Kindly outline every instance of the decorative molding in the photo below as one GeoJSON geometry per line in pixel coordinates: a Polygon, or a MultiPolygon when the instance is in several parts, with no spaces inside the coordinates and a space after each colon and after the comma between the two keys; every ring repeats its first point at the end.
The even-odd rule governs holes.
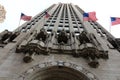
{"type": "Polygon", "coordinates": [[[83,73],[87,78],[88,76],[89,80],[99,80],[94,74],[84,68],[80,66],[70,62],[58,61],[55,61],[51,62],[46,62],[38,64],[30,68],[20,75],[16,80],[26,80],[28,76],[32,74],[36,71],[38,71],[44,68],[46,68],[54,66],[62,66],[71,68],[80,72],[81,73],[83,73]]]}

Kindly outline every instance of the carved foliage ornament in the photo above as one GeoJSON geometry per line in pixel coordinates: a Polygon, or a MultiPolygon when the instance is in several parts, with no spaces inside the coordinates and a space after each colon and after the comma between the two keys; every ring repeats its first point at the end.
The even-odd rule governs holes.
{"type": "Polygon", "coordinates": [[[5,17],[6,13],[6,12],[3,6],[1,4],[0,6],[0,23],[4,22],[5,17]]]}

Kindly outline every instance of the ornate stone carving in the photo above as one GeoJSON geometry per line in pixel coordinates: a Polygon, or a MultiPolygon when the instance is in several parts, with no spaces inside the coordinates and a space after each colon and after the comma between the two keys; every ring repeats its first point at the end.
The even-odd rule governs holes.
{"type": "Polygon", "coordinates": [[[79,40],[81,44],[86,43],[90,43],[90,39],[89,39],[87,34],[84,30],[79,36],[79,40]]]}
{"type": "Polygon", "coordinates": [[[8,42],[12,42],[20,33],[18,32],[14,32],[16,33],[12,33],[12,34],[9,38],[8,42]]]}
{"type": "Polygon", "coordinates": [[[4,22],[4,20],[6,17],[6,12],[3,6],[1,4],[0,6],[0,23],[4,22]]]}
{"type": "Polygon", "coordinates": [[[25,57],[23,59],[24,62],[27,63],[31,62],[32,61],[35,54],[36,53],[33,53],[29,54],[31,53],[26,53],[25,57]]]}
{"type": "Polygon", "coordinates": [[[38,40],[42,40],[44,43],[47,37],[47,33],[43,27],[37,35],[36,38],[38,40]]]}
{"type": "Polygon", "coordinates": [[[61,69],[65,67],[73,69],[81,73],[82,74],[84,74],[80,76],[84,77],[83,76],[87,77],[88,80],[99,80],[95,75],[81,66],[73,63],[61,61],[54,61],[52,62],[46,62],[38,64],[30,68],[24,72],[19,76],[17,76],[19,77],[15,79],[18,80],[28,80],[29,76],[32,75],[36,75],[34,73],[38,71],[42,71],[42,68],[44,70],[50,67],[56,66],[57,67],[58,65],[58,69],[61,69]]]}
{"type": "Polygon", "coordinates": [[[61,43],[66,44],[68,41],[68,37],[64,29],[58,34],[58,35],[57,39],[59,44],[63,44],[61,43]]]}
{"type": "Polygon", "coordinates": [[[104,51],[101,51],[96,47],[100,45],[99,41],[98,41],[93,33],[89,33],[89,34],[84,31],[80,34],[79,38],[80,44],[81,42],[80,47],[80,51],[78,56],[79,56],[83,57],[89,61],[88,64],[90,66],[94,68],[96,68],[100,65],[99,64],[98,60],[99,58],[108,59],[108,53],[103,50],[104,51]]]}
{"type": "Polygon", "coordinates": [[[12,32],[8,31],[8,32],[4,34],[1,38],[0,42],[4,44],[5,43],[7,43],[9,38],[12,34],[12,32]]]}

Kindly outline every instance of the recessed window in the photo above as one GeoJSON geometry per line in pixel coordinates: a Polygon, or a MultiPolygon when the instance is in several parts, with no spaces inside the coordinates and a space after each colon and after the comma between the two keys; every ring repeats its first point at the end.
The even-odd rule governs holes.
{"type": "Polygon", "coordinates": [[[62,20],[63,20],[63,18],[59,19],[62,20]]]}
{"type": "Polygon", "coordinates": [[[80,32],[77,30],[73,32],[78,33],[80,32]]]}
{"type": "Polygon", "coordinates": [[[21,32],[26,32],[26,29],[22,29],[21,32]]]}
{"type": "Polygon", "coordinates": [[[67,20],[68,20],[68,18],[64,19],[67,20]]]}
{"type": "Polygon", "coordinates": [[[53,30],[51,29],[46,30],[50,32],[53,30]]]}
{"type": "Polygon", "coordinates": [[[69,21],[65,22],[65,23],[69,23],[67,22],[69,21]]]}
{"type": "Polygon", "coordinates": [[[68,30],[64,30],[68,33],[71,31],[68,30]]]}
{"type": "Polygon", "coordinates": [[[72,21],[75,21],[75,19],[72,19],[72,21]]]}
{"type": "Polygon", "coordinates": [[[69,27],[69,25],[65,25],[65,27],[69,27]]]}
{"type": "Polygon", "coordinates": [[[30,24],[28,27],[27,25],[27,29],[30,29],[31,28],[30,24]]]}
{"type": "Polygon", "coordinates": [[[99,36],[102,36],[100,35],[102,34],[98,33],[99,36]]]}
{"type": "Polygon", "coordinates": [[[49,18],[50,21],[52,18],[49,18]]]}
{"type": "Polygon", "coordinates": [[[78,24],[81,24],[81,22],[78,22],[78,24]]]}
{"type": "Polygon", "coordinates": [[[81,26],[78,27],[83,28],[82,24],[81,26]]]}
{"type": "Polygon", "coordinates": [[[35,19],[39,18],[37,17],[35,18],[33,19],[35,19]]]}
{"type": "Polygon", "coordinates": [[[53,18],[55,20],[58,18],[53,18]]]}
{"type": "Polygon", "coordinates": [[[57,32],[58,33],[62,30],[58,29],[57,32]]]}
{"type": "Polygon", "coordinates": [[[38,18],[37,20],[34,21],[37,22],[38,22],[38,18]]]}
{"type": "Polygon", "coordinates": [[[100,31],[96,29],[97,33],[100,33],[100,31]]]}
{"type": "Polygon", "coordinates": [[[63,23],[63,21],[60,21],[60,23],[63,23]]]}
{"type": "Polygon", "coordinates": [[[77,26],[72,26],[75,28],[77,28],[77,26]]]}
{"type": "Polygon", "coordinates": [[[34,20],[30,21],[33,22],[34,22],[34,20]]]}
{"type": "Polygon", "coordinates": [[[52,23],[55,23],[57,21],[52,21],[52,23]]]}
{"type": "Polygon", "coordinates": [[[54,25],[55,24],[50,24],[50,27],[53,27],[54,25]]]}
{"type": "Polygon", "coordinates": [[[44,24],[44,26],[48,26],[48,24],[44,24]]]}
{"type": "Polygon", "coordinates": [[[36,22],[32,22],[32,25],[36,24],[34,23],[36,22]]]}
{"type": "Polygon", "coordinates": [[[107,33],[101,30],[102,33],[105,34],[107,33]]]}
{"type": "Polygon", "coordinates": [[[26,24],[29,25],[30,25],[30,23],[26,24]]]}
{"type": "Polygon", "coordinates": [[[63,27],[63,25],[59,25],[58,27],[63,27]]]}
{"type": "Polygon", "coordinates": [[[51,22],[49,20],[46,22],[51,22]]]}

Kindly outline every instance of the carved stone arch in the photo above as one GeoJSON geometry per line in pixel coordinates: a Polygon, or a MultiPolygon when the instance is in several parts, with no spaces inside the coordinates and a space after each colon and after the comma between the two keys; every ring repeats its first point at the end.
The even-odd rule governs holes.
{"type": "Polygon", "coordinates": [[[55,61],[51,62],[46,62],[38,64],[30,68],[20,75],[16,80],[99,80],[95,75],[84,68],[80,66],[73,63],[61,61],[55,61]]]}

